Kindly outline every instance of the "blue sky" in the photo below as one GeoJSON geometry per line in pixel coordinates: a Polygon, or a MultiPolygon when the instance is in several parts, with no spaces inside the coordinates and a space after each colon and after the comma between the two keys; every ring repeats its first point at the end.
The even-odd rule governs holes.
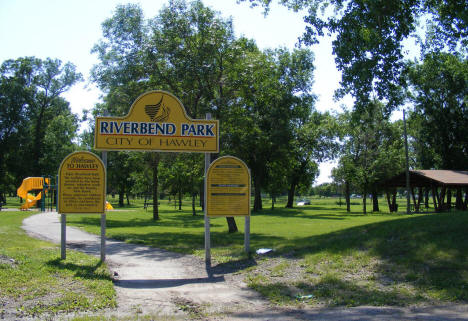
{"type": "MultiPolygon", "coordinates": [[[[100,91],[88,81],[89,71],[97,61],[96,56],[89,53],[92,47],[101,37],[101,23],[107,18],[111,17],[116,5],[124,3],[139,3],[147,18],[156,16],[163,5],[168,2],[160,0],[120,1],[104,0],[0,0],[0,42],[2,46],[0,53],[0,61],[27,56],[35,56],[43,59],[48,57],[60,59],[64,62],[72,62],[85,77],[85,81],[73,87],[64,97],[70,102],[73,112],[80,114],[83,109],[90,109],[99,101],[100,91]]],[[[250,8],[248,3],[237,4],[236,0],[203,0],[204,4],[220,12],[223,17],[232,17],[235,31],[238,36],[242,35],[255,40],[258,46],[263,49],[281,47],[294,48],[305,27],[301,14],[292,12],[283,7],[273,6],[268,16],[264,16],[261,8],[250,8]]],[[[340,74],[335,67],[330,43],[330,39],[324,39],[321,44],[310,48],[315,54],[315,84],[312,90],[320,97],[315,107],[321,111],[341,110],[340,105],[344,104],[351,108],[352,101],[348,98],[340,102],[333,102],[333,91],[339,87],[340,74]]],[[[320,166],[321,175],[316,183],[328,181],[332,165],[327,163],[320,166]]]]}

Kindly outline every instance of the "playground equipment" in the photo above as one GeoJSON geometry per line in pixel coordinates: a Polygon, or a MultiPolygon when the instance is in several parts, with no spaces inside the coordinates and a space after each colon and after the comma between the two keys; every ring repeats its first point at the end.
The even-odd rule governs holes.
{"type": "Polygon", "coordinates": [[[114,210],[113,206],[107,201],[106,202],[105,209],[108,210],[114,210]]]}
{"type": "MultiPolygon", "coordinates": [[[[51,184],[52,179],[47,177],[29,177],[24,179],[21,185],[17,190],[17,195],[26,201],[21,205],[20,210],[27,210],[37,205],[38,201],[44,200],[41,203],[41,211],[45,211],[46,207],[45,201],[47,196],[49,196],[49,203],[47,207],[52,211],[55,203],[55,190],[56,186],[51,184]],[[40,191],[35,195],[31,194],[30,191],[40,191]]],[[[108,210],[115,210],[110,203],[106,201],[105,209],[108,210]]]]}
{"type": "MultiPolygon", "coordinates": [[[[55,187],[51,185],[51,179],[43,177],[29,177],[24,179],[21,185],[17,190],[17,195],[26,201],[21,205],[20,210],[27,210],[32,207],[36,206],[38,201],[45,199],[50,188],[55,187]],[[28,193],[32,191],[41,191],[36,195],[28,193]]],[[[43,200],[41,203],[41,210],[45,212],[45,203],[43,200]]],[[[52,198],[50,202],[52,207],[52,198]]]]}

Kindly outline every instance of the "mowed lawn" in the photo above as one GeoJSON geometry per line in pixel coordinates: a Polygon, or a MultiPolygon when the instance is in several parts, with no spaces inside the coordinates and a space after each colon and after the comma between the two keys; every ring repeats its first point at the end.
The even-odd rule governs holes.
{"type": "MultiPolygon", "coordinates": [[[[281,252],[286,248],[299,248],[307,245],[301,239],[347,229],[352,227],[397,219],[401,219],[403,215],[377,214],[362,215],[361,206],[356,200],[353,204],[351,213],[347,213],[344,205],[339,206],[336,199],[317,199],[309,206],[297,207],[293,209],[284,209],[284,203],[278,203],[272,211],[270,203],[265,203],[264,210],[258,213],[252,213],[251,220],[251,246],[252,250],[265,247],[274,249],[281,252]]],[[[197,206],[197,215],[193,217],[190,202],[186,200],[181,211],[177,210],[174,205],[166,200],[162,200],[159,209],[160,220],[156,221],[152,220],[152,207],[144,210],[139,201],[134,201],[131,206],[120,209],[114,204],[116,210],[107,212],[106,235],[108,237],[133,243],[139,243],[183,253],[204,255],[204,223],[203,212],[197,206]]],[[[226,218],[211,218],[211,240],[213,256],[216,261],[225,261],[224,254],[237,257],[243,250],[244,237],[243,235],[245,219],[238,217],[236,221],[240,233],[228,233],[226,218]]],[[[100,215],[67,215],[67,222],[96,234],[100,234],[100,215]]]]}
{"type": "MultiPolygon", "coordinates": [[[[73,312],[88,311],[97,311],[107,308],[112,308],[116,306],[116,295],[108,268],[105,263],[101,263],[99,259],[76,251],[68,250],[66,261],[60,259],[60,248],[54,244],[29,237],[21,228],[22,221],[33,213],[29,212],[12,211],[0,211],[0,319],[13,320],[24,318],[36,317],[42,320],[51,320],[57,315],[73,312]]],[[[7,204],[9,208],[15,208],[18,204],[14,201],[7,204]]]]}
{"type": "MultiPolygon", "coordinates": [[[[243,253],[243,240],[244,218],[236,218],[239,233],[229,234],[225,218],[211,219],[211,239],[213,263],[215,269],[243,274],[248,284],[278,305],[344,306],[371,305],[396,305],[431,304],[468,301],[468,212],[431,213],[408,215],[402,213],[389,214],[381,201],[382,212],[363,215],[361,200],[353,200],[352,212],[347,213],[344,205],[338,206],[338,199],[312,199],[312,205],[289,209],[280,203],[271,211],[269,203],[264,203],[265,210],[251,215],[251,257],[243,253]],[[274,250],[266,255],[259,255],[254,252],[260,248],[269,248],[274,250]]],[[[166,200],[162,200],[160,207],[160,221],[153,221],[151,208],[146,212],[138,204],[124,209],[109,212],[107,216],[107,237],[200,256],[204,256],[204,222],[200,208],[197,216],[192,216],[190,204],[187,200],[181,212],[166,200]]],[[[99,235],[100,229],[99,216],[68,215],[67,222],[99,235]]]]}

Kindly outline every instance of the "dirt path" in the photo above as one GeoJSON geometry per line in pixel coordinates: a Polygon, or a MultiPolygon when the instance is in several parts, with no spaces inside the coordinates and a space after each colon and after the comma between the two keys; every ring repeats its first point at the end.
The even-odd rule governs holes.
{"type": "MultiPolygon", "coordinates": [[[[116,315],[154,314],[178,317],[182,319],[198,318],[204,320],[356,320],[468,320],[468,307],[464,305],[455,305],[443,307],[417,308],[393,308],[359,307],[353,308],[292,310],[288,309],[274,309],[254,291],[249,289],[242,280],[242,276],[226,272],[220,267],[207,267],[203,260],[193,256],[176,254],[168,251],[111,240],[107,240],[106,259],[112,271],[117,273],[115,285],[117,294],[118,308],[110,313],[116,315]]],[[[59,216],[55,213],[41,213],[23,220],[23,228],[29,235],[56,243],[60,243],[60,229],[59,216]]],[[[100,238],[67,225],[67,247],[98,256],[100,255],[100,238]]]]}

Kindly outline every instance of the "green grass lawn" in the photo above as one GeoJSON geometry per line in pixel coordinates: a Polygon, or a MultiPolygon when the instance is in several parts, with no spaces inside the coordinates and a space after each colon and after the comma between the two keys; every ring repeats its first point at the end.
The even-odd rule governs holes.
{"type": "MultiPolygon", "coordinates": [[[[249,258],[243,252],[243,235],[244,219],[236,218],[240,233],[228,234],[225,218],[211,219],[211,240],[213,264],[244,274],[249,285],[277,304],[325,306],[390,305],[399,306],[445,302],[468,301],[468,212],[459,212],[414,215],[382,213],[361,214],[362,200],[353,200],[352,211],[347,213],[344,206],[338,206],[338,199],[312,199],[312,205],[287,210],[281,202],[274,210],[268,209],[251,215],[251,249],[266,248],[274,249],[273,253],[263,256],[254,254],[249,258]]],[[[107,237],[200,256],[204,255],[204,225],[202,212],[192,217],[190,203],[186,201],[182,211],[178,211],[166,200],[162,200],[160,207],[160,221],[153,221],[151,209],[146,211],[135,205],[122,211],[109,212],[107,216],[107,237]]],[[[99,217],[90,215],[69,215],[68,222],[96,234],[100,232],[99,217]]],[[[400,199],[400,209],[404,208],[405,200],[400,199]]],[[[383,200],[380,207],[385,211],[383,200]]]]}
{"type": "Polygon", "coordinates": [[[32,212],[8,211],[0,211],[0,218],[0,319],[16,319],[23,316],[53,315],[61,313],[80,311],[95,311],[105,308],[116,306],[115,292],[106,265],[99,262],[99,259],[74,251],[68,251],[66,260],[60,260],[60,248],[53,244],[28,237],[21,228],[22,220],[29,216],[32,212]]]}

